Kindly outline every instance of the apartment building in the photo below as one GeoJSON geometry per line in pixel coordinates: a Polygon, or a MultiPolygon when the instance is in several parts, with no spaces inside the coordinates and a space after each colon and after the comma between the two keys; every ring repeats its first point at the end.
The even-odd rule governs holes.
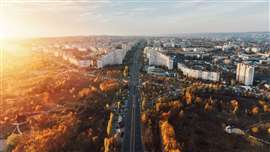
{"type": "Polygon", "coordinates": [[[160,66],[165,66],[169,69],[173,69],[173,60],[169,57],[171,56],[168,56],[161,52],[160,49],[155,49],[147,48],[145,49],[146,57],[147,57],[149,61],[149,65],[160,66]]]}
{"type": "Polygon", "coordinates": [[[236,80],[241,83],[245,85],[253,85],[253,83],[255,68],[253,66],[246,64],[242,63],[238,63],[237,65],[236,74],[236,80]]]}
{"type": "Polygon", "coordinates": [[[220,80],[220,73],[218,72],[213,72],[200,70],[196,70],[191,68],[186,67],[184,64],[178,63],[178,69],[180,69],[182,71],[184,75],[189,77],[199,79],[208,80],[216,82],[220,80]]]}
{"type": "Polygon", "coordinates": [[[108,53],[104,55],[100,58],[97,61],[97,68],[101,68],[108,65],[115,65],[122,64],[123,61],[125,56],[126,56],[127,50],[128,49],[118,49],[111,51],[108,53]]]}

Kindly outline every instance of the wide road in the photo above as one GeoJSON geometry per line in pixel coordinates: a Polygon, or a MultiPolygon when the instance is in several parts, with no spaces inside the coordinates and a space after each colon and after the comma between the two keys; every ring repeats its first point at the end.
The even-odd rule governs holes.
{"type": "Polygon", "coordinates": [[[142,142],[141,137],[140,115],[140,100],[138,87],[139,85],[139,76],[141,65],[141,55],[145,44],[142,40],[131,50],[132,52],[131,59],[129,60],[132,60],[129,66],[129,99],[127,116],[125,120],[125,132],[124,139],[122,147],[122,151],[125,152],[142,152],[143,150],[142,142]]]}

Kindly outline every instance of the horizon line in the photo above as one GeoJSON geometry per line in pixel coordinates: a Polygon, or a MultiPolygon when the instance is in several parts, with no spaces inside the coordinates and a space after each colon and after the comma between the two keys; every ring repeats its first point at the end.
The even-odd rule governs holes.
{"type": "Polygon", "coordinates": [[[46,36],[24,36],[26,37],[20,36],[16,37],[10,36],[0,38],[0,40],[4,40],[21,39],[34,39],[51,38],[55,38],[72,37],[81,37],[98,36],[106,36],[126,37],[150,37],[175,36],[188,35],[205,34],[225,34],[250,33],[270,33],[270,29],[269,31],[247,31],[239,32],[236,31],[232,32],[186,32],[176,33],[158,34],[77,34],[70,34],[46,36]]]}

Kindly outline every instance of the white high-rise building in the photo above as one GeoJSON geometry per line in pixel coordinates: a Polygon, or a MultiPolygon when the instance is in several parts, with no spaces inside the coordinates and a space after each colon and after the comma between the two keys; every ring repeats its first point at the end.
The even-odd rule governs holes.
{"type": "Polygon", "coordinates": [[[253,66],[242,63],[238,63],[237,65],[236,78],[237,81],[245,85],[253,85],[254,74],[255,68],[253,66]]]}
{"type": "Polygon", "coordinates": [[[110,51],[110,52],[100,58],[97,62],[97,67],[99,68],[103,68],[104,66],[111,65],[117,65],[122,64],[123,60],[124,59],[127,52],[127,50],[123,49],[118,49],[116,50],[110,51]]]}
{"type": "Polygon", "coordinates": [[[159,50],[155,50],[151,48],[145,48],[146,57],[149,59],[149,65],[160,66],[166,66],[169,70],[173,69],[173,60],[169,57],[171,56],[168,56],[162,53],[160,49],[159,50]]]}

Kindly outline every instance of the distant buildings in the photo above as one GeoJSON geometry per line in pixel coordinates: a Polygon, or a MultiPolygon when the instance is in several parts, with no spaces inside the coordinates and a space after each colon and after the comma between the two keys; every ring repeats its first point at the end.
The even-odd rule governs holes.
{"type": "Polygon", "coordinates": [[[122,62],[126,54],[127,50],[128,49],[111,49],[111,51],[108,49],[103,49],[98,48],[97,50],[91,51],[82,48],[80,49],[76,49],[72,48],[70,49],[58,49],[51,51],[47,51],[47,49],[43,49],[43,52],[48,53],[52,52],[55,57],[59,57],[68,62],[78,67],[82,68],[86,68],[92,66],[99,68],[101,68],[107,65],[111,65],[122,64],[122,62]]]}
{"type": "Polygon", "coordinates": [[[219,72],[215,72],[205,71],[192,69],[185,66],[184,64],[178,63],[178,69],[180,69],[186,77],[187,76],[193,78],[206,80],[215,81],[215,82],[220,80],[220,74],[219,72]]]}
{"type": "Polygon", "coordinates": [[[164,54],[159,50],[155,50],[151,48],[145,48],[145,50],[144,50],[149,61],[149,65],[161,66],[165,66],[169,69],[173,69],[173,60],[170,58],[171,57],[164,54]]]}
{"type": "Polygon", "coordinates": [[[222,46],[217,46],[214,48],[221,49],[224,51],[227,51],[233,49],[239,48],[239,46],[234,44],[230,42],[228,43],[226,45],[226,43],[222,46]]]}
{"type": "MultiPolygon", "coordinates": [[[[270,55],[269,34],[255,33],[247,33],[243,34],[224,34],[213,36],[204,35],[176,37],[155,37],[147,39],[147,47],[145,49],[145,62],[149,63],[149,65],[170,67],[169,55],[173,61],[173,68],[177,67],[188,77],[212,81],[216,82],[219,81],[225,84],[234,85],[237,80],[241,87],[250,88],[257,93],[264,89],[264,93],[269,92],[270,72],[270,55]],[[256,84],[254,86],[252,82],[256,80],[256,84]],[[239,64],[236,69],[237,63],[246,63],[244,64],[239,64]],[[268,85],[261,87],[259,87],[266,83],[268,85]]],[[[160,72],[158,70],[149,68],[147,72],[151,74],[160,72]]]]}
{"type": "Polygon", "coordinates": [[[90,57],[89,59],[89,54],[85,48],[85,50],[81,48],[80,50],[78,49],[58,49],[53,51],[53,55],[56,57],[60,57],[72,64],[81,68],[86,68],[90,66],[91,64],[90,57]]]}
{"type": "Polygon", "coordinates": [[[131,49],[131,48],[135,43],[135,41],[131,39],[130,40],[124,39],[115,39],[109,38],[105,39],[101,38],[95,38],[93,39],[87,39],[83,41],[73,40],[62,42],[59,39],[59,43],[52,42],[47,44],[40,44],[36,45],[36,44],[32,46],[32,50],[37,51],[41,51],[47,54],[51,54],[68,62],[71,64],[76,66],[80,68],[86,68],[93,67],[102,68],[107,65],[113,65],[122,64],[122,63],[127,51],[131,49]]]}
{"type": "Polygon", "coordinates": [[[202,51],[195,52],[191,51],[187,51],[183,52],[177,53],[180,54],[184,55],[184,57],[197,58],[201,58],[210,57],[210,54],[202,51]]]}
{"type": "Polygon", "coordinates": [[[254,74],[255,68],[252,66],[242,63],[238,63],[237,65],[236,76],[236,80],[241,83],[245,85],[253,85],[254,74]]]}
{"type": "Polygon", "coordinates": [[[201,47],[197,47],[193,48],[194,47],[190,47],[188,48],[182,48],[183,51],[188,52],[205,52],[209,51],[209,49],[201,47]]]}
{"type": "Polygon", "coordinates": [[[247,52],[251,52],[250,51],[254,53],[256,53],[260,52],[261,49],[256,47],[250,47],[252,48],[249,47],[245,48],[246,53],[247,52]]]}

